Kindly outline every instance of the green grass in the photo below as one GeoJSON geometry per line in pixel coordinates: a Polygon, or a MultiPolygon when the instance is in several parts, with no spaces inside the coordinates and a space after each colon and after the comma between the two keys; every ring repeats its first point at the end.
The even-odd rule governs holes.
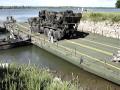
{"type": "Polygon", "coordinates": [[[115,22],[120,22],[120,13],[119,12],[115,13],[116,12],[112,13],[114,12],[105,12],[107,13],[103,12],[97,13],[89,12],[88,13],[84,13],[82,19],[83,20],[88,20],[96,22],[101,21],[109,21],[114,23],[115,22]]]}
{"type": "Polygon", "coordinates": [[[55,79],[52,73],[46,69],[37,69],[39,68],[35,66],[23,65],[17,65],[13,64],[8,67],[10,68],[0,68],[0,89],[3,90],[78,90],[78,83],[73,83],[70,81],[69,83],[68,81],[56,80],[55,79]]]}

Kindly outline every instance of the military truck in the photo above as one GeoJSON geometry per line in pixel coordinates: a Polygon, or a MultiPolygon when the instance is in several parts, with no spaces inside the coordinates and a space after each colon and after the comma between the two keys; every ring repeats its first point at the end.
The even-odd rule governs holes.
{"type": "Polygon", "coordinates": [[[31,31],[32,32],[37,32],[45,34],[47,36],[49,37],[47,38],[53,37],[54,41],[60,40],[64,38],[73,38],[71,37],[75,36],[75,31],[77,30],[78,24],[79,23],[81,18],[82,18],[82,14],[80,13],[75,13],[71,10],[67,10],[63,12],[52,12],[45,10],[43,10],[39,12],[39,16],[37,17],[33,17],[28,19],[29,25],[30,23],[31,31]]]}

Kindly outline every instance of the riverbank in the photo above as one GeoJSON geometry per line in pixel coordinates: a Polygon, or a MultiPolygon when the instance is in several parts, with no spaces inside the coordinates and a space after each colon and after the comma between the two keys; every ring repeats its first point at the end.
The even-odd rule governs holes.
{"type": "Polygon", "coordinates": [[[99,34],[103,36],[115,38],[120,39],[120,13],[84,13],[83,16],[82,20],[80,22],[78,29],[81,31],[85,32],[89,32],[99,34]]]}
{"type": "Polygon", "coordinates": [[[43,69],[45,68],[39,69],[38,67],[29,65],[25,65],[9,64],[11,65],[7,65],[7,67],[0,67],[0,88],[3,90],[84,90],[79,88],[81,87],[78,87],[78,83],[77,81],[75,82],[72,80],[68,82],[69,81],[62,81],[60,78],[56,77],[55,76],[52,72],[48,70],[50,69],[43,69]]]}

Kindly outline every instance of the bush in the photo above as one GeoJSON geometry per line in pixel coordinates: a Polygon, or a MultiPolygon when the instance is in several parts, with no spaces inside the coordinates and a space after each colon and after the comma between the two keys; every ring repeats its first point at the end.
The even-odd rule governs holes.
{"type": "Polygon", "coordinates": [[[120,20],[120,16],[115,15],[115,17],[114,15],[111,19],[112,22],[119,22],[120,20]]]}
{"type": "Polygon", "coordinates": [[[84,13],[82,19],[83,20],[88,20],[96,22],[103,21],[117,22],[120,22],[120,13],[102,13],[104,12],[99,13],[95,13],[91,12],[93,13],[84,13]]]}
{"type": "Polygon", "coordinates": [[[38,68],[34,66],[22,65],[21,66],[17,65],[10,65],[10,67],[6,68],[0,68],[0,89],[3,90],[79,90],[76,87],[69,82],[69,84],[67,81],[63,81],[58,79],[55,79],[51,73],[46,69],[38,69],[38,68]]]}
{"type": "Polygon", "coordinates": [[[120,0],[117,0],[116,4],[116,8],[120,8],[120,0]]]}

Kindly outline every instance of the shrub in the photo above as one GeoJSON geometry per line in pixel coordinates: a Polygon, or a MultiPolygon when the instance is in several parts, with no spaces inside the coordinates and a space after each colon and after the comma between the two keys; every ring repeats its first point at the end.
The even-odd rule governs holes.
{"type": "Polygon", "coordinates": [[[120,0],[117,0],[116,4],[116,8],[120,8],[120,0]]]}
{"type": "Polygon", "coordinates": [[[83,20],[88,20],[96,22],[103,21],[117,22],[120,22],[120,13],[102,13],[104,12],[99,13],[95,13],[91,12],[92,13],[88,12],[90,13],[84,13],[82,19],[83,20]]]}
{"type": "Polygon", "coordinates": [[[39,69],[39,68],[35,66],[21,65],[11,65],[7,68],[0,68],[0,89],[3,90],[79,90],[76,87],[69,82],[60,80],[59,79],[57,80],[53,77],[52,73],[51,73],[46,69],[39,69]]]}

